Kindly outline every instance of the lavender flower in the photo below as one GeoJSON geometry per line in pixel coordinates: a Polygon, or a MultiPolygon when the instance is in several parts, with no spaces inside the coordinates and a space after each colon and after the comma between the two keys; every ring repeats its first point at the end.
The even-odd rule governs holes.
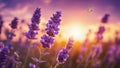
{"type": "Polygon", "coordinates": [[[37,39],[36,36],[38,33],[32,30],[29,30],[27,34],[26,32],[26,37],[29,39],[37,39]]]}
{"type": "Polygon", "coordinates": [[[40,30],[39,26],[40,20],[40,16],[41,16],[40,12],[40,8],[37,8],[35,11],[31,20],[32,23],[29,25],[28,24],[29,28],[29,31],[25,34],[28,39],[37,39],[36,36],[36,35],[39,33],[35,31],[40,30]]]}
{"type": "Polygon", "coordinates": [[[45,48],[47,47],[50,48],[51,46],[54,42],[53,40],[55,39],[53,37],[55,37],[55,35],[57,35],[59,30],[58,26],[60,25],[60,21],[62,20],[60,18],[61,17],[61,12],[57,11],[56,14],[53,14],[53,17],[51,17],[51,20],[49,20],[49,22],[46,24],[46,29],[45,30],[46,30],[46,34],[41,37],[41,41],[40,41],[43,47],[45,48]],[[47,35],[46,35],[47,34],[47,35]]]}
{"type": "Polygon", "coordinates": [[[13,52],[15,53],[13,55],[9,57],[9,60],[6,66],[6,68],[16,68],[14,67],[18,64],[21,64],[19,60],[19,56],[17,52],[13,52]]]}
{"type": "Polygon", "coordinates": [[[54,41],[53,37],[47,36],[48,35],[43,35],[41,38],[41,42],[43,47],[46,48],[46,47],[50,48],[54,41]]]}
{"type": "Polygon", "coordinates": [[[96,35],[97,35],[97,40],[102,40],[103,38],[103,34],[105,31],[105,27],[104,26],[100,26],[96,35]]]}
{"type": "Polygon", "coordinates": [[[1,14],[0,16],[0,35],[2,31],[3,22],[1,14]]]}
{"type": "Polygon", "coordinates": [[[93,59],[99,58],[98,57],[102,52],[102,45],[100,44],[96,45],[95,44],[92,48],[92,52],[90,53],[87,61],[91,61],[93,59]]]}
{"type": "Polygon", "coordinates": [[[32,24],[39,24],[40,22],[40,16],[41,16],[40,12],[40,8],[37,8],[35,11],[31,20],[32,22],[32,24]]]}
{"type": "Polygon", "coordinates": [[[105,27],[104,26],[100,26],[98,32],[99,34],[103,34],[105,31],[105,27]]]}
{"type": "Polygon", "coordinates": [[[116,51],[116,47],[117,46],[114,45],[110,46],[104,59],[105,64],[106,62],[107,68],[113,68],[113,66],[115,62],[115,57],[116,51]]]}
{"type": "Polygon", "coordinates": [[[29,63],[29,68],[36,68],[36,65],[32,63],[29,63]]]}
{"type": "Polygon", "coordinates": [[[70,37],[66,47],[67,50],[70,51],[73,45],[74,39],[73,41],[73,37],[70,37]]]}
{"type": "Polygon", "coordinates": [[[18,22],[18,18],[16,16],[12,21],[10,25],[12,29],[16,29],[17,27],[18,22]]]}
{"type": "Polygon", "coordinates": [[[40,30],[39,25],[34,24],[30,24],[32,25],[29,25],[29,29],[32,30],[40,30]]]}
{"type": "Polygon", "coordinates": [[[4,47],[0,53],[0,68],[2,68],[6,63],[8,59],[9,49],[6,47],[4,47]]]}
{"type": "Polygon", "coordinates": [[[103,50],[102,49],[102,45],[100,44],[99,43],[94,51],[95,51],[95,57],[97,57],[101,54],[103,50]]]}
{"type": "Polygon", "coordinates": [[[57,58],[58,62],[62,64],[62,63],[66,63],[65,62],[69,56],[68,54],[68,50],[64,48],[63,49],[59,51],[58,56],[57,58]]]}
{"type": "Polygon", "coordinates": [[[63,48],[63,49],[59,51],[57,58],[57,61],[61,64],[65,63],[65,62],[69,56],[68,54],[70,51],[72,47],[73,43],[73,38],[69,38],[68,44],[67,44],[66,48],[63,48]]]}
{"type": "Polygon", "coordinates": [[[12,40],[14,36],[15,37],[16,36],[14,32],[9,32],[8,36],[7,34],[7,39],[12,40]]]}
{"type": "Polygon", "coordinates": [[[52,18],[51,16],[51,20],[49,20],[49,22],[45,25],[47,26],[46,31],[46,32],[48,35],[54,37],[57,33],[58,35],[59,28],[58,27],[60,24],[61,18],[60,20],[61,14],[61,12],[57,11],[55,15],[54,13],[52,18]]]}
{"type": "Polygon", "coordinates": [[[108,21],[108,19],[110,15],[109,14],[105,14],[101,21],[103,23],[107,23],[108,21]]]}

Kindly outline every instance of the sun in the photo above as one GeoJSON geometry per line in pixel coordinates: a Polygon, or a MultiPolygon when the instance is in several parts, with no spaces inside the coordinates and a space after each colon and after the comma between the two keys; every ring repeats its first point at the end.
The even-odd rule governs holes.
{"type": "Polygon", "coordinates": [[[64,38],[68,38],[67,39],[70,37],[73,37],[75,41],[76,40],[84,40],[86,32],[86,31],[81,25],[77,24],[71,24],[73,25],[68,25],[64,28],[63,33],[64,38]]]}
{"type": "Polygon", "coordinates": [[[70,35],[71,36],[75,39],[79,39],[81,35],[81,31],[80,27],[76,26],[72,27],[71,28],[71,29],[69,33],[70,35]]]}

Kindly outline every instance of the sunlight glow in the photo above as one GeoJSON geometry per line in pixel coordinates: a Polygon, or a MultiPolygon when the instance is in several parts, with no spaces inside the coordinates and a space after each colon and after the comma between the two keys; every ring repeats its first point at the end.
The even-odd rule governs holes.
{"type": "Polygon", "coordinates": [[[69,26],[65,27],[63,31],[65,32],[62,32],[62,33],[65,39],[66,37],[68,40],[69,37],[73,37],[75,41],[76,40],[79,41],[77,40],[82,40],[83,41],[85,37],[86,33],[87,32],[85,28],[82,28],[84,27],[79,24],[74,24],[70,25],[67,25],[69,26]]]}
{"type": "Polygon", "coordinates": [[[71,36],[72,36],[76,39],[80,38],[81,34],[80,30],[81,30],[79,27],[75,26],[71,28],[70,32],[69,32],[71,36]]]}

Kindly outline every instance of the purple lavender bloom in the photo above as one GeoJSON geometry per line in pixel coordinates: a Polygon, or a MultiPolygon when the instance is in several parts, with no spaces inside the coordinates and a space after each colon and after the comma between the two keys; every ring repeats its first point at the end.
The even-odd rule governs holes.
{"type": "Polygon", "coordinates": [[[105,31],[105,27],[104,26],[100,26],[98,32],[98,34],[103,34],[105,31]]]}
{"type": "Polygon", "coordinates": [[[12,29],[16,29],[17,27],[18,22],[18,18],[16,16],[12,21],[10,25],[12,29]]]}
{"type": "Polygon", "coordinates": [[[108,21],[108,19],[110,15],[109,14],[105,14],[101,21],[103,23],[107,23],[108,21]]]}
{"type": "Polygon", "coordinates": [[[48,47],[49,48],[51,47],[51,44],[53,44],[54,43],[54,40],[53,37],[55,37],[55,35],[57,35],[58,34],[59,28],[58,27],[60,25],[60,21],[62,20],[60,18],[61,17],[61,12],[57,11],[55,14],[53,14],[53,17],[51,17],[51,20],[49,20],[49,22],[46,25],[47,28],[45,29],[46,30],[46,34],[41,37],[41,42],[44,48],[45,47],[45,48],[48,47]],[[46,34],[48,34],[46,35],[46,34]]]}
{"type": "Polygon", "coordinates": [[[0,68],[2,68],[6,63],[8,59],[9,49],[6,47],[4,47],[0,53],[0,68]]]}
{"type": "Polygon", "coordinates": [[[15,53],[11,56],[10,56],[8,61],[10,61],[6,64],[6,68],[15,68],[16,65],[20,64],[19,57],[18,53],[17,52],[13,52],[15,53]]]}
{"type": "Polygon", "coordinates": [[[66,61],[69,56],[68,54],[68,50],[64,48],[63,49],[59,51],[57,58],[58,62],[62,64],[66,61]]]}
{"type": "Polygon", "coordinates": [[[14,32],[10,32],[7,36],[7,39],[12,40],[14,36],[15,37],[16,36],[14,32]]]}
{"type": "Polygon", "coordinates": [[[96,35],[97,35],[97,39],[100,40],[104,39],[103,38],[103,34],[105,31],[105,27],[104,26],[100,26],[96,35]]]}
{"type": "Polygon", "coordinates": [[[114,45],[112,46],[110,46],[104,59],[104,62],[108,64],[107,65],[108,67],[106,68],[110,68],[113,66],[115,59],[116,50],[116,46],[114,45]],[[111,67],[109,67],[109,66],[110,66],[111,67]]]}
{"type": "Polygon", "coordinates": [[[73,45],[73,38],[71,36],[71,39],[70,37],[67,45],[65,49],[64,47],[63,49],[59,51],[57,58],[58,62],[62,64],[66,61],[69,56],[68,54],[70,51],[73,45]]]}
{"type": "Polygon", "coordinates": [[[31,20],[32,22],[32,24],[39,24],[40,22],[40,15],[41,17],[40,11],[41,13],[40,8],[37,8],[35,11],[31,20]]]}
{"type": "Polygon", "coordinates": [[[3,22],[1,14],[0,16],[0,35],[2,31],[3,22]]]}
{"type": "Polygon", "coordinates": [[[29,68],[36,68],[36,65],[32,63],[29,63],[29,68]]]}
{"type": "Polygon", "coordinates": [[[58,27],[60,24],[61,18],[60,20],[61,14],[61,12],[57,11],[55,15],[54,13],[52,18],[51,16],[51,20],[49,20],[49,22],[45,25],[47,26],[46,31],[46,32],[48,35],[54,37],[57,33],[58,35],[59,28],[58,27]]]}
{"type": "Polygon", "coordinates": [[[73,45],[74,40],[72,36],[70,39],[69,37],[69,40],[67,44],[66,49],[70,51],[73,45]]]}
{"type": "Polygon", "coordinates": [[[29,25],[29,29],[32,30],[40,30],[39,25],[34,24],[30,24],[32,25],[29,25]]]}
{"type": "Polygon", "coordinates": [[[26,37],[29,39],[37,39],[36,36],[38,33],[32,30],[28,30],[30,31],[27,33],[26,32],[26,37]]]}
{"type": "Polygon", "coordinates": [[[100,44],[96,45],[95,44],[92,48],[92,51],[89,56],[87,61],[90,61],[96,58],[98,58],[98,57],[102,52],[102,45],[100,44]]]}
{"type": "Polygon", "coordinates": [[[31,20],[32,23],[29,25],[27,26],[29,26],[29,30],[26,34],[26,37],[29,39],[37,39],[35,36],[39,33],[35,31],[40,30],[39,26],[40,20],[40,16],[41,16],[40,12],[40,8],[37,8],[35,11],[31,20]]]}
{"type": "Polygon", "coordinates": [[[95,56],[93,57],[98,57],[102,52],[102,45],[100,44],[99,43],[96,47],[95,52],[95,56]]]}
{"type": "Polygon", "coordinates": [[[41,41],[40,41],[43,47],[46,48],[46,47],[50,48],[54,41],[53,37],[47,36],[48,35],[44,35],[41,37],[41,41]]]}

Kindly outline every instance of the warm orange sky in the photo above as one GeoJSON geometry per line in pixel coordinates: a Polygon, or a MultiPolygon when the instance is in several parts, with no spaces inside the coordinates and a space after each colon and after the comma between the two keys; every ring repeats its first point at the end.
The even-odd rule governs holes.
{"type": "MultiPolygon", "coordinates": [[[[119,15],[120,10],[119,6],[120,6],[117,1],[119,0],[19,0],[21,1],[15,0],[0,0],[0,14],[3,15],[3,19],[7,22],[10,23],[10,22],[14,17],[18,17],[19,19],[19,21],[23,19],[24,19],[28,22],[31,23],[31,18],[34,11],[37,7],[40,7],[41,9],[41,15],[42,13],[41,20],[41,25],[48,22],[48,21],[52,15],[56,11],[61,11],[62,13],[60,29],[61,29],[60,32],[64,36],[68,38],[69,35],[70,37],[70,32],[72,32],[71,30],[75,31],[74,27],[75,27],[81,31],[77,33],[80,34],[79,37],[82,36],[84,39],[85,34],[87,33],[88,29],[92,29],[91,28],[95,31],[96,31],[98,27],[96,27],[100,24],[101,20],[101,18],[105,15],[103,14],[109,13],[110,15],[110,16],[107,27],[108,26],[111,26],[112,29],[119,28],[120,24],[120,13],[119,15]]],[[[7,23],[6,22],[5,27],[6,27],[6,25],[7,23]]]]}

